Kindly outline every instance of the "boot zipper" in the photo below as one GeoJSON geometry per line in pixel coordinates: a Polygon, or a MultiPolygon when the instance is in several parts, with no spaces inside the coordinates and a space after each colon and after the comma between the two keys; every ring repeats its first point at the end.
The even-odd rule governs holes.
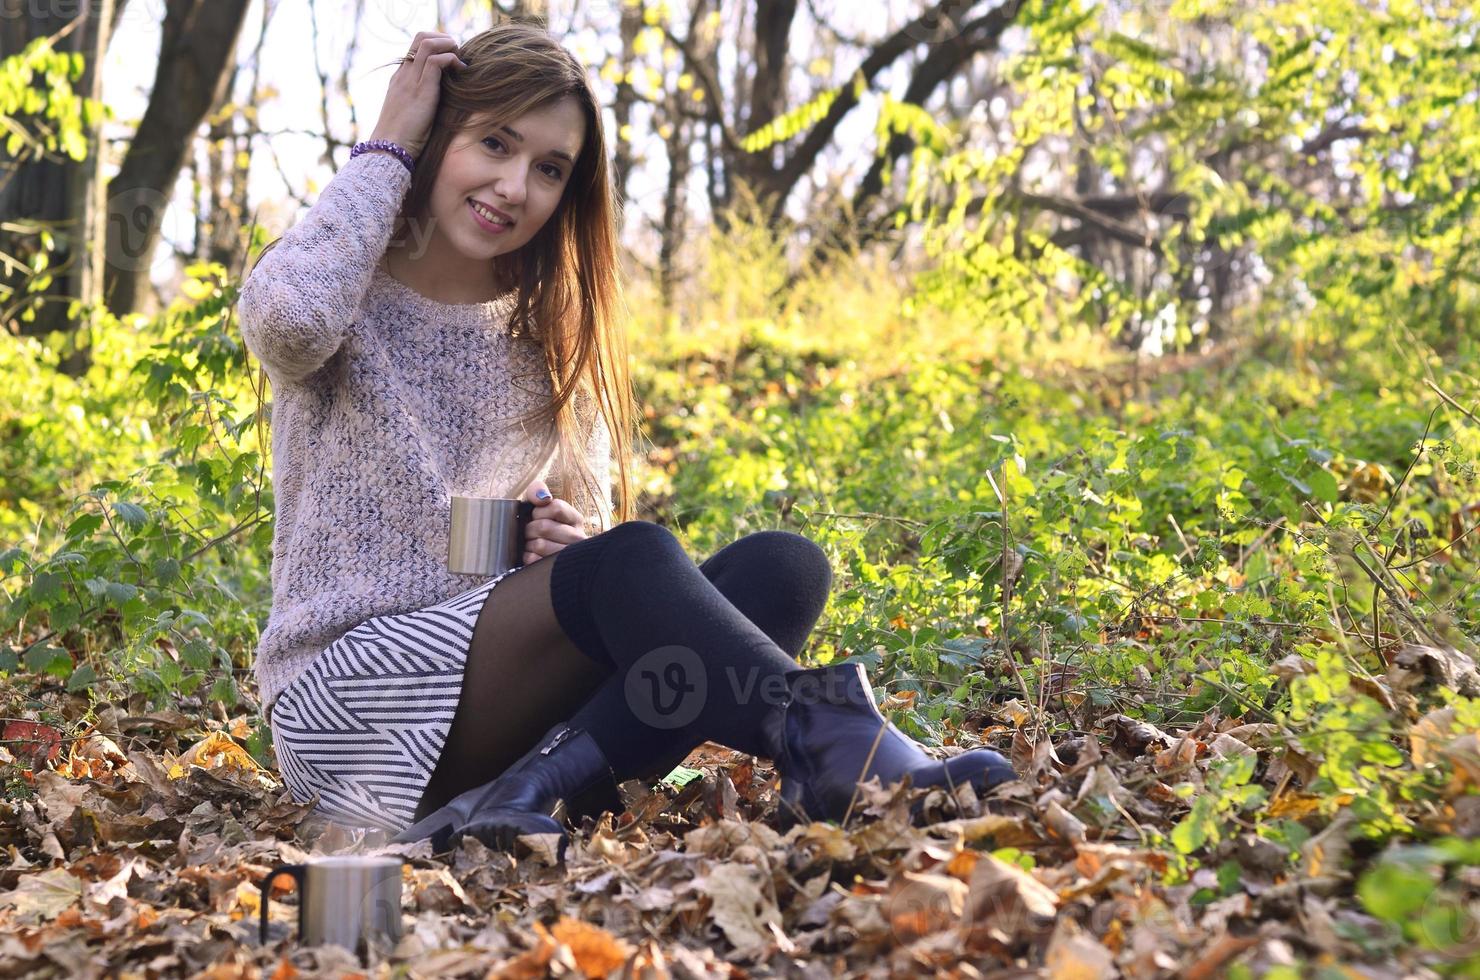
{"type": "Polygon", "coordinates": [[[569,736],[574,734],[576,730],[570,727],[566,727],[561,730],[548,745],[541,749],[540,754],[547,755],[569,736]]]}

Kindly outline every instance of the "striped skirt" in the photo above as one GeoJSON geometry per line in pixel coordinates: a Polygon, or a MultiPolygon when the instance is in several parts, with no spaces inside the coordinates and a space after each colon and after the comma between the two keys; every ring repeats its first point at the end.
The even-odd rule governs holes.
{"type": "Polygon", "coordinates": [[[414,611],[370,618],[329,645],[278,697],[268,719],[281,774],[296,801],[308,803],[317,795],[316,811],[337,823],[397,832],[409,826],[445,744],[459,702],[464,671],[476,622],[491,588],[520,568],[515,567],[449,600],[414,611]]]}

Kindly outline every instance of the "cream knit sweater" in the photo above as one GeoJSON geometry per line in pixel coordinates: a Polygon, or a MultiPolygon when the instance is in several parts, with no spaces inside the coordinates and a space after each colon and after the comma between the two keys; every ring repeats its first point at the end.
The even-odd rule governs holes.
{"type": "Polygon", "coordinates": [[[271,607],[254,664],[263,712],[327,645],[370,617],[411,611],[443,601],[485,582],[488,576],[453,574],[446,567],[451,495],[518,497],[525,487],[512,484],[541,458],[536,474],[594,524],[589,533],[611,527],[609,432],[584,396],[576,401],[588,464],[600,483],[602,500],[588,500],[578,474],[557,472],[553,431],[525,433],[511,420],[552,398],[551,381],[538,343],[510,333],[514,293],[480,304],[447,304],[430,300],[389,276],[380,266],[411,176],[391,154],[373,151],[351,159],[335,175],[308,213],[263,255],[241,288],[238,309],[242,338],[270,377],[274,517],[271,607]]]}

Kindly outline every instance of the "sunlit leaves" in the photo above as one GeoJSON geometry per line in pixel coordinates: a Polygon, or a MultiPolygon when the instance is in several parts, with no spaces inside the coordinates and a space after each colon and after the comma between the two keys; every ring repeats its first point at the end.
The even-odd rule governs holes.
{"type": "Polygon", "coordinates": [[[48,38],[36,38],[23,51],[0,60],[0,118],[6,122],[5,153],[11,157],[38,156],[45,151],[58,151],[77,161],[87,156],[87,128],[105,116],[111,117],[111,110],[99,102],[73,92],[72,83],[81,78],[84,66],[82,54],[54,51],[48,38]],[[44,126],[37,126],[29,117],[40,117],[46,121],[44,126]]]}
{"type": "Polygon", "coordinates": [[[789,139],[809,128],[824,117],[842,91],[841,87],[825,90],[807,102],[764,124],[741,139],[741,147],[747,152],[758,152],[775,144],[789,139]]]}

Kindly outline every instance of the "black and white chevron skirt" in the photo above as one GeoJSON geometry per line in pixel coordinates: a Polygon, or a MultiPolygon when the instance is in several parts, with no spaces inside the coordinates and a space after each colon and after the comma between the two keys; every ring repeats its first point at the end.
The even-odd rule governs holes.
{"type": "Polygon", "coordinates": [[[318,797],[315,810],[336,823],[398,832],[410,824],[444,746],[455,714],[474,628],[489,591],[519,566],[442,603],[405,613],[373,617],[332,642],[278,697],[268,717],[281,775],[296,800],[307,803],[318,797]]]}

